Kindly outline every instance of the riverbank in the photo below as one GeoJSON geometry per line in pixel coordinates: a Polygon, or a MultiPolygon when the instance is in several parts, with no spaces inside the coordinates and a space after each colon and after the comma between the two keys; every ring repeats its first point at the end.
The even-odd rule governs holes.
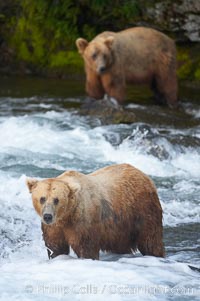
{"type": "MultiPolygon", "coordinates": [[[[180,108],[177,110],[172,110],[169,108],[156,105],[151,90],[143,86],[129,86],[127,90],[127,97],[123,109],[115,106],[115,104],[109,104],[105,101],[89,101],[85,92],[85,82],[84,78],[74,79],[64,79],[27,76],[22,77],[16,76],[4,76],[0,76],[0,97],[9,99],[10,95],[16,99],[16,103],[23,98],[25,103],[27,98],[33,98],[33,104],[36,96],[42,103],[46,103],[47,107],[49,104],[49,98],[56,105],[62,104],[62,109],[67,110],[75,109],[77,113],[97,120],[102,124],[118,124],[123,123],[127,124],[139,122],[145,122],[149,124],[153,121],[158,125],[179,127],[183,128],[188,127],[188,128],[199,125],[199,119],[192,116],[196,108],[198,112],[200,89],[199,84],[183,81],[179,81],[179,90],[180,108]]],[[[32,112],[21,109],[24,114],[28,114],[32,112]]],[[[0,113],[4,116],[4,110],[0,113]]],[[[11,110],[16,110],[12,106],[11,110]]]]}
{"type": "Polygon", "coordinates": [[[177,44],[178,76],[180,80],[200,81],[200,37],[199,33],[200,19],[200,5],[198,0],[180,0],[175,4],[173,0],[165,1],[148,1],[144,0],[124,1],[114,4],[106,0],[98,1],[77,1],[76,5],[72,0],[58,1],[37,0],[37,2],[29,0],[9,0],[0,2],[0,74],[15,75],[27,75],[42,76],[50,78],[81,78],[84,74],[84,68],[82,59],[78,53],[75,46],[75,40],[80,36],[85,38],[89,41],[99,33],[106,30],[117,31],[136,26],[145,26],[154,28],[163,32],[173,38],[177,44]]]}
{"type": "MultiPolygon", "coordinates": [[[[53,64],[50,63],[42,66],[36,62],[36,63],[31,62],[28,60],[17,59],[12,53],[12,50],[10,55],[8,49],[2,49],[2,56],[0,62],[0,75],[14,76],[18,75],[23,76],[27,76],[27,75],[51,78],[76,79],[83,80],[85,76],[84,71],[84,64],[82,59],[76,50],[63,52],[63,57],[58,55],[57,61],[53,64]]],[[[177,44],[177,75],[179,80],[183,80],[189,83],[190,81],[197,84],[200,84],[200,43],[190,43],[186,44],[177,44]]]]}

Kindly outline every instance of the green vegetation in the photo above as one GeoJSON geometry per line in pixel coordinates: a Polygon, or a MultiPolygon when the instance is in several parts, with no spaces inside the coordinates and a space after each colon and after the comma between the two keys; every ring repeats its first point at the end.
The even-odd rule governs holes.
{"type": "Polygon", "coordinates": [[[177,57],[179,67],[177,73],[179,78],[182,79],[190,78],[192,75],[192,70],[193,66],[192,61],[189,54],[189,49],[184,49],[178,48],[177,57]]]}
{"type": "MultiPolygon", "coordinates": [[[[1,52],[0,63],[0,67],[9,65],[11,69],[21,70],[22,74],[25,70],[42,74],[51,74],[61,76],[75,73],[83,73],[83,62],[76,49],[75,44],[76,38],[80,36],[90,40],[97,34],[105,30],[109,30],[118,31],[135,25],[137,21],[144,20],[148,17],[144,15],[146,5],[151,3],[144,0],[117,0],[114,2],[106,0],[30,0],[8,0],[4,1],[0,1],[0,48],[1,52]]],[[[178,75],[181,80],[186,78],[200,80],[200,53],[199,48],[193,56],[189,48],[178,48],[178,58],[179,64],[178,75]]]]}
{"type": "MultiPolygon", "coordinates": [[[[76,72],[83,69],[83,63],[75,47],[75,41],[77,37],[82,36],[90,40],[98,33],[106,29],[117,30],[127,27],[133,18],[139,15],[139,7],[136,1],[124,1],[116,0],[114,8],[112,1],[104,0],[95,0],[91,1],[87,0],[82,1],[64,0],[13,0],[8,3],[7,8],[15,5],[17,8],[13,13],[12,18],[8,20],[11,33],[6,39],[8,44],[14,51],[17,61],[22,61],[31,68],[35,68],[39,70],[48,69],[60,73],[71,70],[76,72]]],[[[5,16],[0,14],[0,20],[5,16]]]]}
{"type": "Polygon", "coordinates": [[[200,80],[200,65],[199,44],[191,49],[192,48],[188,46],[182,47],[178,47],[177,51],[178,69],[177,74],[179,78],[185,80],[185,79],[194,80],[200,80]]]}

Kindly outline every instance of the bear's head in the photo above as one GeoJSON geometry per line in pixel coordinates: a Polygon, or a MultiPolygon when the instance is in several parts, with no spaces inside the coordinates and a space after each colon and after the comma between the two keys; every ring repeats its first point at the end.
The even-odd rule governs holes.
{"type": "Polygon", "coordinates": [[[76,45],[85,62],[87,66],[100,75],[104,74],[109,68],[112,64],[113,60],[112,45],[114,40],[114,36],[110,36],[106,38],[100,38],[96,40],[89,42],[86,40],[82,38],[78,38],[76,41],[76,45]]]}
{"type": "Polygon", "coordinates": [[[60,180],[54,179],[48,179],[40,181],[36,180],[37,179],[28,178],[26,182],[30,193],[32,194],[32,199],[34,207],[36,211],[39,215],[43,223],[48,224],[52,224],[59,221],[64,217],[67,223],[67,218],[76,206],[76,194],[80,187],[78,183],[70,184],[60,180]]]}

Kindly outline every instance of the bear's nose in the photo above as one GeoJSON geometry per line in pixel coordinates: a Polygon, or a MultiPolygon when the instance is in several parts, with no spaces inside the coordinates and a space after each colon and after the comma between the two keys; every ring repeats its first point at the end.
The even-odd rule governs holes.
{"type": "Polygon", "coordinates": [[[99,73],[102,73],[106,71],[106,68],[107,67],[103,66],[99,68],[99,73]]]}
{"type": "Polygon", "coordinates": [[[43,215],[43,217],[44,221],[48,224],[52,222],[53,217],[52,214],[47,214],[47,213],[43,215]]]}

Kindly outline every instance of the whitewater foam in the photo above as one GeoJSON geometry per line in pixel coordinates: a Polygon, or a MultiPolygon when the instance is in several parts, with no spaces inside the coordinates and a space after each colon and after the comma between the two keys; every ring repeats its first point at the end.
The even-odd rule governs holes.
{"type": "MultiPolygon", "coordinates": [[[[42,237],[40,221],[33,208],[30,195],[25,183],[26,176],[32,176],[40,178],[57,176],[65,170],[74,169],[86,173],[113,163],[129,163],[137,167],[152,177],[156,184],[164,213],[164,225],[166,229],[178,229],[182,226],[184,238],[184,225],[189,226],[199,222],[200,210],[200,186],[199,182],[200,170],[200,152],[197,141],[189,141],[188,138],[199,137],[199,127],[186,130],[167,128],[155,128],[146,124],[98,126],[88,118],[78,116],[75,111],[65,111],[52,101],[38,103],[38,98],[9,101],[16,110],[19,104],[24,104],[24,109],[27,113],[6,117],[0,117],[0,221],[0,247],[1,259],[0,300],[88,300],[168,300],[172,299],[177,301],[188,300],[198,300],[200,295],[199,280],[199,274],[188,268],[188,264],[175,262],[170,259],[192,262],[197,262],[198,241],[181,242],[174,245],[170,242],[166,247],[168,259],[153,258],[148,256],[144,257],[137,253],[133,256],[127,255],[105,254],[101,253],[100,261],[84,260],[78,260],[72,251],[69,256],[60,256],[51,261],[47,261],[47,254],[42,237]],[[188,252],[188,245],[192,242],[188,252]]],[[[5,106],[5,110],[9,115],[12,108],[5,106]]]]}

